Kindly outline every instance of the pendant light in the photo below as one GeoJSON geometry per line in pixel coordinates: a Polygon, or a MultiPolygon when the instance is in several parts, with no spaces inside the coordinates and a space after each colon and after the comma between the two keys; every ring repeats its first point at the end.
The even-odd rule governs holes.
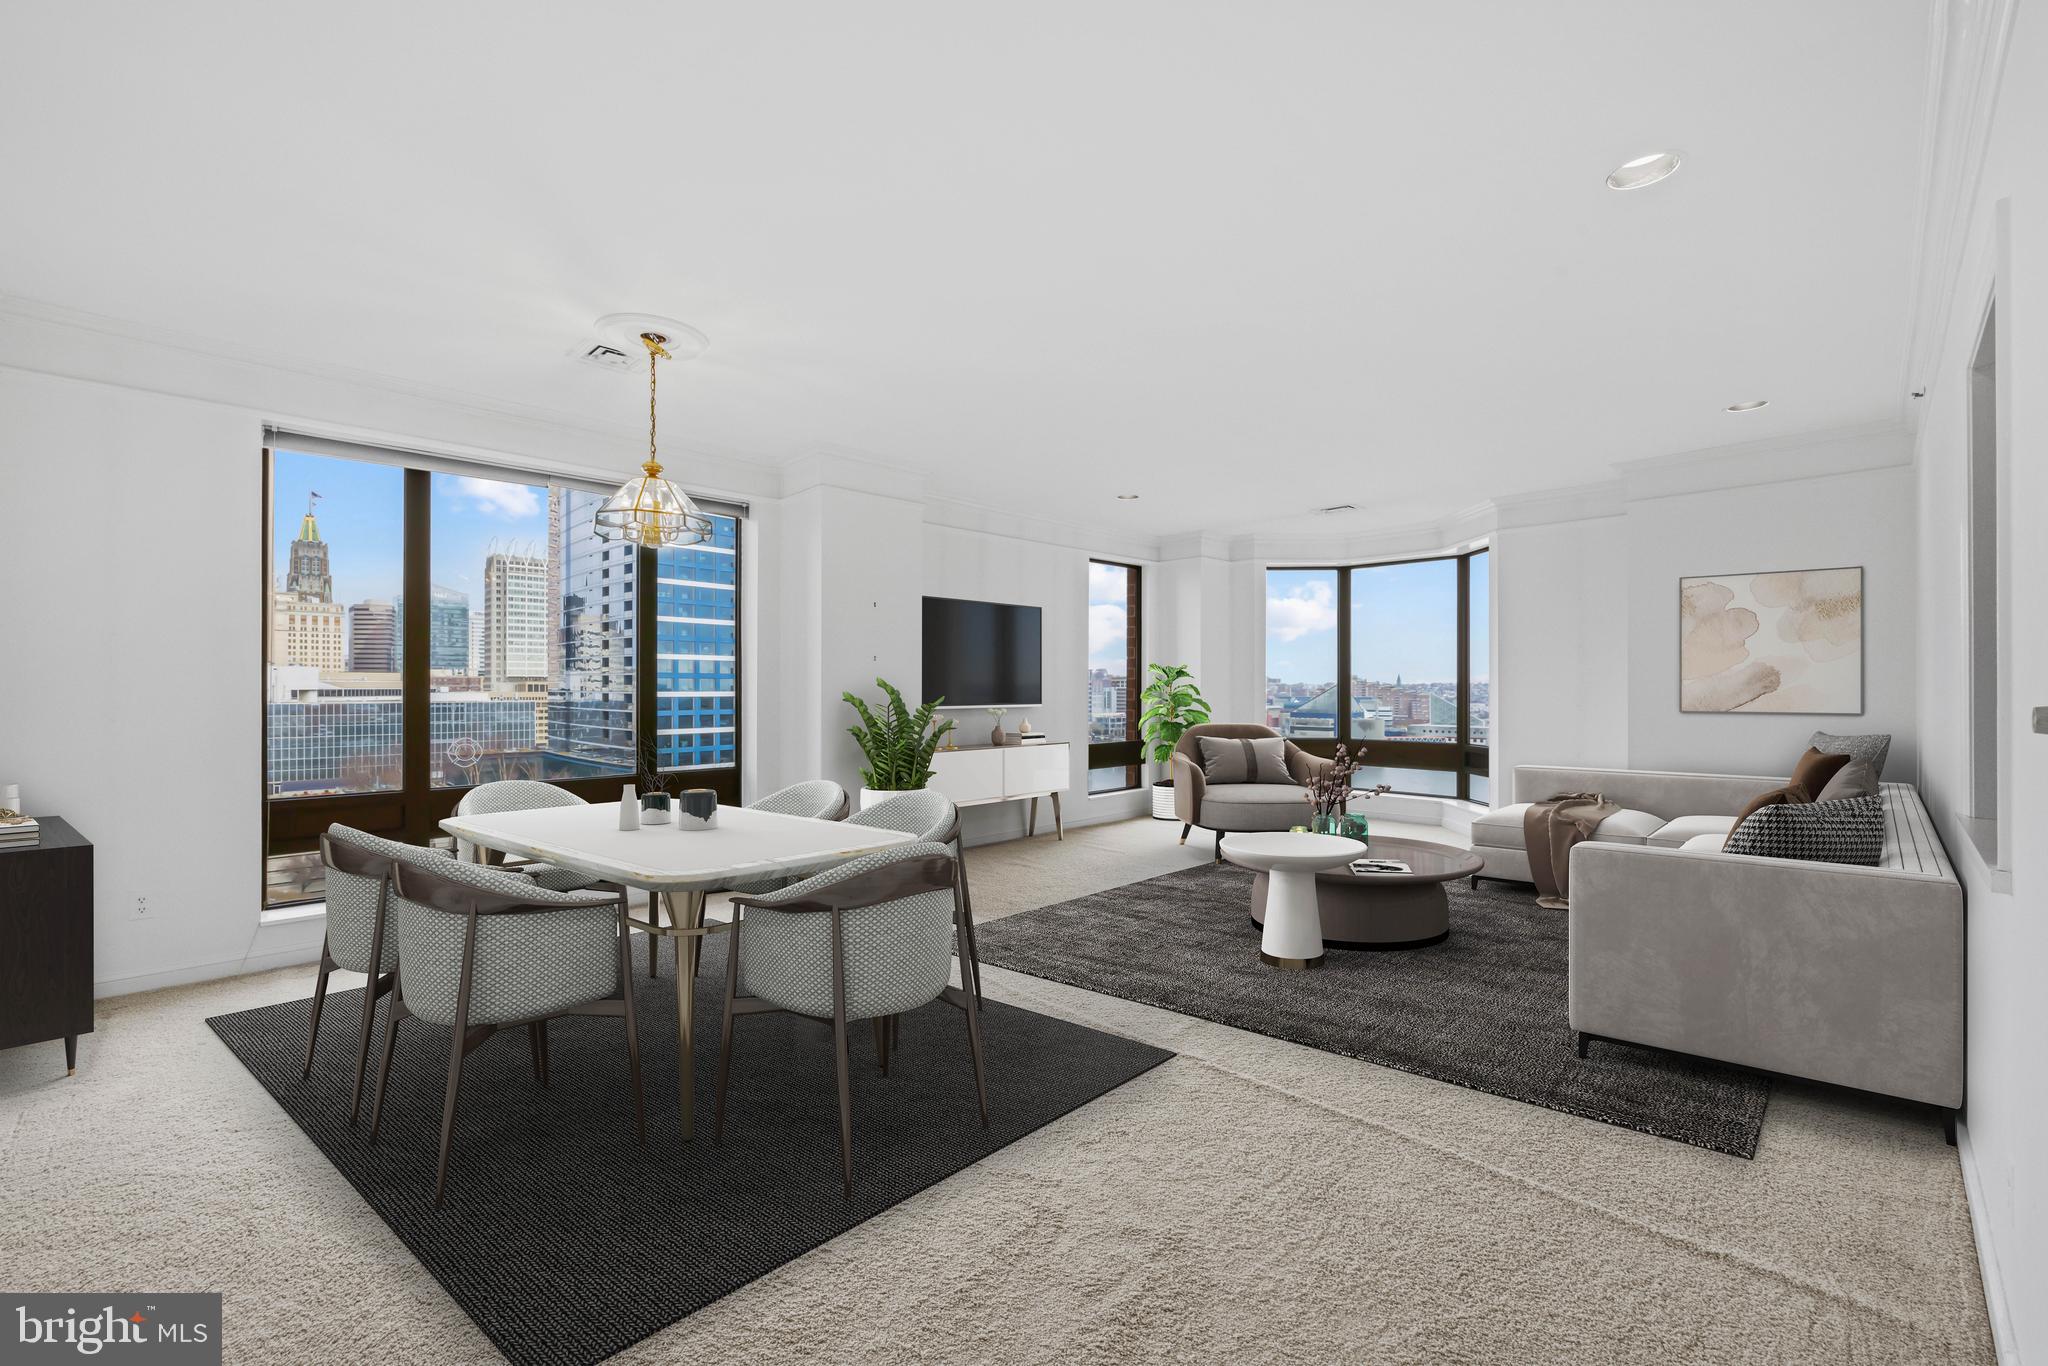
{"type": "Polygon", "coordinates": [[[666,334],[647,330],[638,336],[647,351],[649,374],[649,445],[642,475],[628,480],[599,508],[594,517],[596,535],[602,539],[658,548],[687,546],[706,540],[712,535],[712,522],[675,483],[664,476],[657,454],[657,362],[671,358],[666,334]]]}

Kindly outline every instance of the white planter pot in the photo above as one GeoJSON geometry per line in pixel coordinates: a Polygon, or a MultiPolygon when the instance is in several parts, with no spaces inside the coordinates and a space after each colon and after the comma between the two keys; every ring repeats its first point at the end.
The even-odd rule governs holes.
{"type": "Polygon", "coordinates": [[[865,811],[882,802],[889,800],[903,794],[898,790],[885,790],[862,787],[859,792],[859,809],[865,811]]]}
{"type": "Polygon", "coordinates": [[[1172,822],[1177,819],[1175,807],[1175,789],[1171,783],[1152,785],[1152,819],[1172,822]]]}

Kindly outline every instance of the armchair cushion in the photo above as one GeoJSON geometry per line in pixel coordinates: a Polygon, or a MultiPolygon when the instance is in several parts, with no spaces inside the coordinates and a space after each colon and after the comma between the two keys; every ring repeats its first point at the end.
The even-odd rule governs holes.
{"type": "Polygon", "coordinates": [[[1204,823],[1207,828],[1233,832],[1286,831],[1297,825],[1306,825],[1311,813],[1301,787],[1291,784],[1243,783],[1209,786],[1203,800],[1204,823]]]}
{"type": "Polygon", "coordinates": [[[1298,785],[1287,764],[1287,742],[1279,737],[1252,737],[1224,738],[1203,736],[1198,739],[1203,774],[1210,785],[1252,784],[1298,785]]]}

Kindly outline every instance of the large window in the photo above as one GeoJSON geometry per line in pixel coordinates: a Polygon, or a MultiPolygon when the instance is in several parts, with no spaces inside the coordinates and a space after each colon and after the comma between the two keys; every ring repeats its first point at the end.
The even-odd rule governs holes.
{"type": "Polygon", "coordinates": [[[1136,566],[1090,560],[1088,583],[1089,668],[1088,673],[1088,789],[1091,794],[1135,788],[1141,780],[1143,756],[1138,727],[1138,695],[1143,685],[1141,657],[1140,571],[1136,566]]]}
{"type": "Polygon", "coordinates": [[[334,820],[414,843],[433,839],[465,787],[510,777],[547,780],[593,800],[616,796],[619,784],[647,765],[703,772],[693,780],[737,801],[737,518],[719,513],[708,546],[652,552],[600,540],[591,517],[605,494],[580,487],[492,478],[283,448],[268,453],[272,532],[266,550],[265,782],[266,904],[276,906],[321,895],[317,837],[334,820]],[[635,590],[652,579],[659,606],[635,590]]]}
{"type": "Polygon", "coordinates": [[[1329,755],[1342,742],[1363,757],[1355,782],[1362,787],[1388,783],[1398,791],[1485,801],[1491,796],[1488,778],[1487,553],[1362,566],[1271,569],[1267,573],[1266,616],[1267,723],[1312,752],[1329,755]]]}

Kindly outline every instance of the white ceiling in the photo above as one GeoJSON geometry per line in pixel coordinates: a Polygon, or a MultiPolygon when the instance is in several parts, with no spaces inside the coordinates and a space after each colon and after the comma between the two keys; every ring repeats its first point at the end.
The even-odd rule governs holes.
{"type": "Polygon", "coordinates": [[[1277,528],[1319,504],[1356,502],[1359,526],[1430,519],[1479,499],[1599,479],[1618,461],[1899,416],[1922,138],[1928,12],[1923,0],[1367,4],[1037,0],[1029,5],[758,3],[268,5],[182,3],[15,7],[0,62],[0,291],[588,421],[631,420],[639,381],[574,364],[563,355],[599,314],[625,310],[676,314],[711,334],[711,351],[673,376],[663,427],[677,442],[776,463],[828,445],[922,472],[941,493],[1149,534],[1277,528]],[[1601,181],[1622,160],[1675,146],[1687,164],[1661,186],[1618,195],[1601,181]],[[1755,396],[1772,406],[1741,417],[1722,407],[1755,396]]]}

